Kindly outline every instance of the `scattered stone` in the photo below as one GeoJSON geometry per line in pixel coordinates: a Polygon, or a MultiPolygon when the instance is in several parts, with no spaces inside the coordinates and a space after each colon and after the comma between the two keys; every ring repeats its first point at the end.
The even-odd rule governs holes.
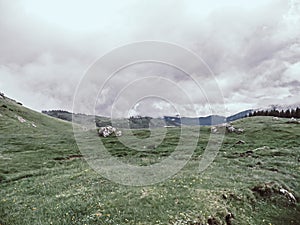
{"type": "Polygon", "coordinates": [[[235,132],[236,129],[232,126],[227,126],[226,128],[229,133],[231,133],[235,132]]]}
{"type": "Polygon", "coordinates": [[[268,150],[271,148],[269,146],[264,146],[257,148],[252,151],[268,150]]]}
{"type": "Polygon", "coordinates": [[[234,214],[233,214],[229,212],[226,216],[225,219],[227,225],[232,225],[232,221],[234,218],[234,214]]]}
{"type": "Polygon", "coordinates": [[[213,217],[208,218],[208,221],[207,221],[209,225],[220,225],[219,221],[215,218],[213,217]]]}
{"type": "Polygon", "coordinates": [[[236,144],[245,144],[246,142],[242,140],[240,140],[235,143],[236,144]]]}
{"type": "Polygon", "coordinates": [[[291,117],[287,123],[299,124],[300,122],[300,121],[299,121],[293,117],[292,118],[291,117]]]}
{"type": "Polygon", "coordinates": [[[272,167],[270,168],[266,168],[269,170],[273,172],[278,172],[280,171],[276,168],[272,167]]]}
{"type": "Polygon", "coordinates": [[[270,197],[270,196],[278,194],[283,195],[287,198],[289,202],[296,203],[296,199],[294,195],[289,191],[284,188],[281,187],[273,182],[269,182],[271,183],[266,183],[258,185],[253,188],[252,187],[252,191],[257,192],[260,196],[265,197],[270,197]]]}
{"type": "Polygon", "coordinates": [[[122,136],[122,131],[119,131],[115,132],[116,136],[118,137],[122,136]]]}
{"type": "Polygon", "coordinates": [[[244,133],[244,129],[240,128],[238,128],[235,132],[238,134],[240,134],[244,133]]]}
{"type": "Polygon", "coordinates": [[[294,203],[296,203],[296,199],[292,193],[283,188],[280,188],[279,191],[280,193],[288,198],[288,200],[294,203]]]}
{"type": "Polygon", "coordinates": [[[227,132],[230,133],[235,133],[240,134],[244,133],[244,129],[240,128],[237,128],[233,127],[230,123],[225,125],[226,129],[227,132]]]}
{"type": "Polygon", "coordinates": [[[26,120],[20,116],[17,116],[17,120],[18,118],[19,122],[24,123],[26,122],[26,120]]]}
{"type": "Polygon", "coordinates": [[[248,150],[248,151],[241,153],[240,152],[240,157],[247,157],[251,156],[254,152],[252,150],[248,150]]]}
{"type": "Polygon", "coordinates": [[[152,144],[145,147],[148,149],[156,149],[158,147],[154,144],[152,144]]]}
{"type": "Polygon", "coordinates": [[[37,126],[33,123],[31,123],[32,126],[36,128],[37,126]]]}
{"type": "Polygon", "coordinates": [[[211,133],[215,133],[214,134],[218,132],[218,131],[217,127],[213,126],[211,128],[211,133]]]}

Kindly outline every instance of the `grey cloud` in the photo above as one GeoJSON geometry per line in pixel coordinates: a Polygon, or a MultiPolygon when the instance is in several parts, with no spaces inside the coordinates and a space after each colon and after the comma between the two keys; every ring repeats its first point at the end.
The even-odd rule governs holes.
{"type": "MultiPolygon", "coordinates": [[[[117,4],[117,0],[110,3],[100,2],[99,14],[105,14],[100,19],[96,17],[98,10],[91,12],[96,19],[85,26],[94,25],[95,30],[69,30],[57,25],[48,23],[27,12],[19,1],[11,2],[0,0],[0,90],[37,110],[56,108],[71,110],[75,88],[93,61],[111,49],[130,42],[155,39],[177,44],[190,49],[198,55],[207,63],[219,82],[229,114],[250,107],[254,108],[266,104],[276,104],[282,101],[296,103],[299,95],[299,75],[298,63],[300,59],[300,32],[295,28],[300,27],[300,7],[296,0],[253,1],[246,7],[239,1],[220,2],[216,1],[138,1],[132,0],[117,4]]],[[[97,109],[100,114],[109,114],[109,108],[114,102],[117,94],[129,82],[141,78],[140,74],[164,75],[195,95],[191,97],[199,113],[208,114],[204,95],[199,92],[189,77],[171,68],[149,64],[139,67],[135,66],[112,79],[107,86],[97,109]]],[[[211,104],[216,107],[220,102],[214,91],[210,76],[203,76],[201,80],[212,100],[211,104]]],[[[155,113],[155,103],[149,100],[147,104],[143,104],[143,112],[155,113]]],[[[101,87],[91,80],[91,88],[97,93],[101,87]]],[[[184,112],[188,114],[189,106],[180,101],[180,95],[178,98],[184,112]]],[[[157,95],[163,95],[163,87],[157,82],[157,95]]],[[[144,92],[141,88],[127,98],[131,98],[144,92]]],[[[166,110],[173,114],[173,108],[166,106],[166,110]]],[[[84,14],[83,8],[82,15],[78,15],[78,23],[84,14]]],[[[60,11],[59,16],[69,13],[60,11]]],[[[77,24],[83,28],[85,24],[77,24]]],[[[120,110],[126,110],[120,105],[120,110]]],[[[136,110],[142,110],[140,105],[136,110]]],[[[87,90],[84,94],[90,94],[87,90]]]]}

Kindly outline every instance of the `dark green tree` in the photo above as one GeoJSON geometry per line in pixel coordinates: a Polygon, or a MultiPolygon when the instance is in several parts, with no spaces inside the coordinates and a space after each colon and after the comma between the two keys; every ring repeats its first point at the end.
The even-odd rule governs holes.
{"type": "Polygon", "coordinates": [[[295,114],[295,118],[300,118],[300,108],[298,107],[297,106],[295,114]]]}
{"type": "Polygon", "coordinates": [[[283,117],[290,118],[291,118],[291,113],[290,109],[287,109],[285,112],[285,116],[283,117]]]}
{"type": "Polygon", "coordinates": [[[284,110],[281,110],[279,114],[279,117],[285,117],[285,113],[284,110]]]}

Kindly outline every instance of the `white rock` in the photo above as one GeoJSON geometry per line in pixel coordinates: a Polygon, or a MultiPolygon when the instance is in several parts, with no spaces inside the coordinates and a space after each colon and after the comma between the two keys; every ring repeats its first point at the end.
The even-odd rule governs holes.
{"type": "Polygon", "coordinates": [[[119,137],[120,135],[121,137],[122,133],[121,131],[116,131],[118,130],[114,127],[110,126],[105,126],[107,127],[100,127],[99,130],[99,135],[105,137],[107,137],[114,133],[115,133],[115,135],[119,137]]]}
{"type": "Polygon", "coordinates": [[[240,128],[239,127],[236,131],[236,133],[240,134],[244,132],[244,129],[240,128]]]}
{"type": "Polygon", "coordinates": [[[20,116],[17,116],[18,120],[22,123],[26,122],[26,120],[20,116]]]}
{"type": "Polygon", "coordinates": [[[295,202],[296,202],[296,199],[292,193],[283,188],[282,187],[279,191],[279,192],[287,197],[290,201],[295,202]]]}
{"type": "Polygon", "coordinates": [[[213,133],[217,133],[218,131],[218,129],[217,128],[213,126],[212,128],[211,126],[211,132],[213,133]]]}
{"type": "Polygon", "coordinates": [[[236,129],[234,127],[230,126],[228,127],[227,128],[228,132],[233,133],[231,132],[235,132],[236,129]]]}
{"type": "Polygon", "coordinates": [[[118,137],[122,136],[122,131],[117,131],[116,134],[117,138],[118,137]]]}

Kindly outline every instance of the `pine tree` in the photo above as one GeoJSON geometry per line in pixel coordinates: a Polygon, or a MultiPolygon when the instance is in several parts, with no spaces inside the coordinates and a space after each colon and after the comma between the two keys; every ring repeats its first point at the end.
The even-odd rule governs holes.
{"type": "Polygon", "coordinates": [[[287,118],[291,118],[291,113],[289,109],[288,108],[285,112],[285,117],[287,118]]]}
{"type": "Polygon", "coordinates": [[[285,117],[285,113],[284,110],[281,110],[279,114],[279,117],[285,117]]]}
{"type": "Polygon", "coordinates": [[[291,109],[291,117],[294,117],[295,119],[296,115],[296,110],[295,109],[291,109]]]}
{"type": "Polygon", "coordinates": [[[296,109],[295,118],[300,118],[300,108],[298,106],[296,109]]]}

